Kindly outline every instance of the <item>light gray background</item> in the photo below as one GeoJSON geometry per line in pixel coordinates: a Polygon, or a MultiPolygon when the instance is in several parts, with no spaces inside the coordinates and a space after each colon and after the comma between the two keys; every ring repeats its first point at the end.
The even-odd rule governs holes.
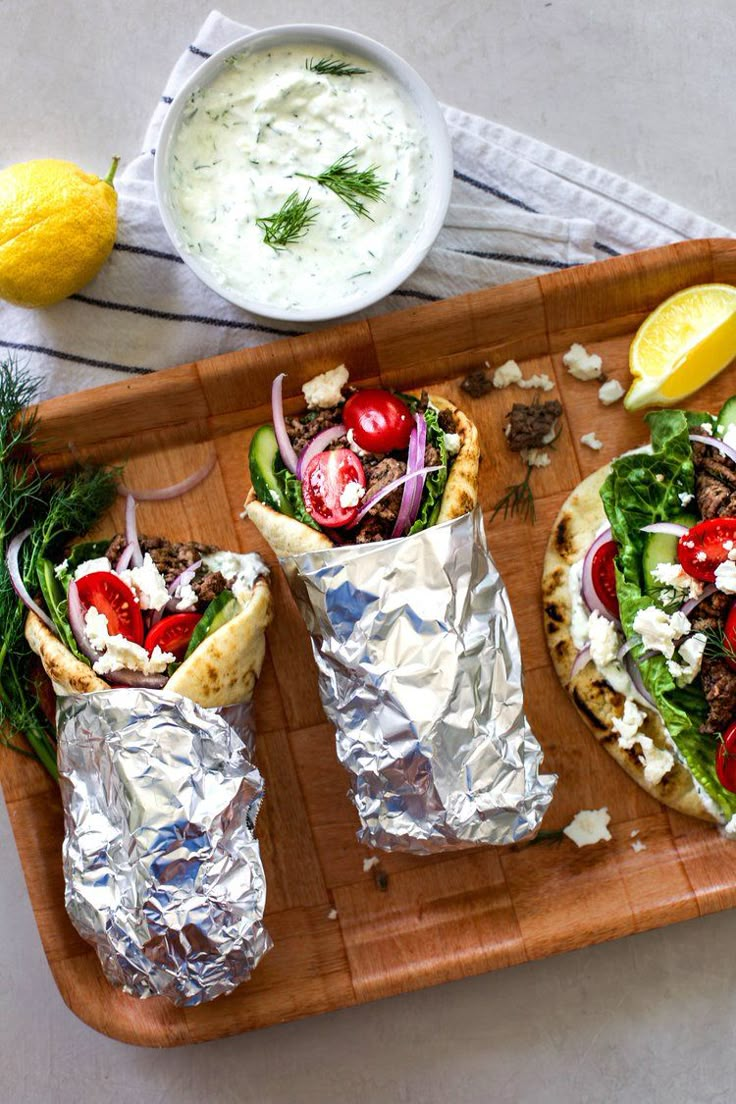
{"type": "MultiPolygon", "coordinates": [[[[165,1052],[134,1049],[98,1036],[72,1017],[57,994],[41,950],[4,808],[0,810],[0,1102],[141,1104],[257,1102],[261,1104],[394,1104],[488,1104],[628,1102],[702,1104],[733,1100],[734,920],[727,913],[512,970],[199,1047],[165,1052]]],[[[229,0],[224,14],[257,26],[302,20],[343,24],[382,40],[416,66],[442,100],[495,119],[616,171],[727,226],[736,227],[736,96],[736,6],[732,0],[636,2],[631,0],[418,0],[264,0],[258,5],[229,0]]],[[[103,174],[114,151],[128,159],[139,150],[146,122],[172,64],[210,10],[208,0],[72,0],[0,0],[0,165],[39,156],[67,157],[103,174]]]]}

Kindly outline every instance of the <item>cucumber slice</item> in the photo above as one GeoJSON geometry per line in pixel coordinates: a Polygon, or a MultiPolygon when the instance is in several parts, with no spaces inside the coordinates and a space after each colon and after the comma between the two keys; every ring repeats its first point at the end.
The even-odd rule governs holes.
{"type": "Polygon", "coordinates": [[[249,454],[249,469],[254,492],[259,501],[274,508],[279,512],[294,517],[294,512],[281,490],[275,471],[275,464],[279,454],[277,439],[273,427],[265,424],[257,430],[252,439],[249,454]]]}
{"type": "MultiPolygon", "coordinates": [[[[659,533],[647,533],[642,562],[644,581],[644,592],[650,594],[662,589],[662,583],[656,578],[654,571],[659,564],[666,563],[673,564],[677,562],[677,554],[678,538],[674,535],[659,533]]],[[[674,519],[675,523],[685,525],[689,527],[697,523],[697,518],[691,515],[681,515],[674,519]]]]}
{"type": "Polygon", "coordinates": [[[723,431],[719,436],[723,437],[731,426],[736,427],[736,395],[726,401],[720,411],[716,420],[716,426],[723,426],[723,431]]]}
{"type": "Polygon", "coordinates": [[[206,637],[210,635],[236,615],[240,609],[240,605],[231,590],[224,590],[210,603],[194,630],[189,642],[184,658],[185,661],[206,637]]]}

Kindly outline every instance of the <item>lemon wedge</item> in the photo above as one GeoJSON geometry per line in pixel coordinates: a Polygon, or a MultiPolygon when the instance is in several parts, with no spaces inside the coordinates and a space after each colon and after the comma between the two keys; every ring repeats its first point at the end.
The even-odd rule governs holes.
{"type": "Polygon", "coordinates": [[[722,371],[736,355],[736,287],[724,284],[704,284],[684,289],[664,301],[641,325],[630,347],[629,365],[634,381],[624,399],[624,405],[629,411],[652,405],[668,405],[676,403],[695,392],[722,371]]]}

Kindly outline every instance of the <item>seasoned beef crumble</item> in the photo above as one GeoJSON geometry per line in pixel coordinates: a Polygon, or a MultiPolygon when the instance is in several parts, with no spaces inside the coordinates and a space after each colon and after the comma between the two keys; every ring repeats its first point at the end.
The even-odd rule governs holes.
{"type": "MultiPolygon", "coordinates": [[[[141,552],[150,554],[153,562],[162,575],[168,586],[185,570],[203,557],[219,551],[215,546],[192,541],[186,542],[169,541],[164,538],[140,536],[139,541],[141,552]]],[[[205,567],[200,567],[190,584],[198,599],[196,610],[201,611],[211,601],[227,588],[227,581],[220,571],[211,572],[205,567]]],[[[114,566],[128,543],[124,534],[118,534],[112,540],[105,554],[108,560],[114,566]]]]}
{"type": "Polygon", "coordinates": [[[556,424],[563,413],[560,401],[553,400],[542,403],[523,404],[515,402],[506,417],[506,425],[504,431],[507,437],[509,448],[517,452],[525,449],[538,448],[550,443],[550,435],[555,432],[556,424]]]}

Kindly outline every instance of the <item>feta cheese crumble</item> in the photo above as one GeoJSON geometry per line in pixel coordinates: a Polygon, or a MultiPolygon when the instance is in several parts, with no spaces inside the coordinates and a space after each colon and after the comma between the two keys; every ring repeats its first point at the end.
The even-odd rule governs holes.
{"type": "Polygon", "coordinates": [[[363,859],[363,872],[367,873],[375,866],[379,865],[380,860],[376,855],[371,857],[363,859]]]}
{"type": "Polygon", "coordinates": [[[527,378],[523,378],[517,382],[520,388],[527,389],[538,389],[544,391],[548,391],[553,389],[554,383],[546,373],[539,373],[527,378]]]}
{"type": "Polygon", "coordinates": [[[520,367],[517,362],[513,360],[509,360],[495,370],[492,378],[493,387],[497,389],[502,389],[520,381],[522,378],[522,372],[520,367]]]}
{"type": "Polygon", "coordinates": [[[171,653],[163,652],[157,644],[150,655],[145,648],[127,639],[119,634],[110,635],[107,616],[99,612],[94,606],[90,606],[85,615],[85,626],[87,637],[93,648],[103,654],[93,663],[93,671],[102,675],[123,669],[138,671],[144,674],[160,674],[165,672],[169,663],[174,662],[176,657],[171,653]]]}
{"type": "Polygon", "coordinates": [[[530,467],[547,467],[552,462],[548,452],[540,448],[529,448],[520,450],[521,459],[530,467]]]}
{"type": "Polygon", "coordinates": [[[332,920],[333,921],[337,919],[338,915],[337,909],[333,908],[329,910],[327,916],[328,920],[332,920]]]}
{"type": "Polygon", "coordinates": [[[590,652],[591,658],[598,668],[604,667],[615,660],[621,643],[621,639],[612,621],[602,616],[598,611],[594,610],[591,614],[588,625],[590,652]]]}
{"type": "Polygon", "coordinates": [[[675,642],[688,633],[691,627],[688,618],[678,610],[671,615],[653,605],[637,611],[633,624],[633,631],[639,633],[645,650],[650,649],[658,652],[668,659],[673,659],[675,642]]]}
{"type": "Polygon", "coordinates": [[[370,455],[368,451],[364,450],[355,442],[353,429],[348,429],[348,430],[346,435],[349,447],[354,453],[360,457],[365,457],[370,455]]]}
{"type": "Polygon", "coordinates": [[[55,576],[58,580],[65,573],[68,567],[68,559],[65,558],[61,563],[54,567],[54,572],[55,576]]]}
{"type": "Polygon", "coordinates": [[[681,644],[678,651],[678,660],[667,660],[667,668],[679,687],[683,687],[692,683],[700,672],[707,639],[703,633],[695,633],[681,644]]]}
{"type": "Polygon", "coordinates": [[[142,565],[119,572],[119,577],[130,587],[138,601],[142,610],[150,610],[159,611],[168,602],[171,596],[165,581],[152,559],[150,553],[145,553],[142,565]]]}
{"type": "Polygon", "coordinates": [[[636,839],[630,844],[631,848],[634,852],[639,853],[646,850],[646,845],[643,841],[636,839]]]}
{"type": "Polygon", "coordinates": [[[637,708],[634,702],[627,699],[622,717],[611,718],[611,725],[619,733],[618,744],[624,751],[639,747],[640,761],[644,767],[644,779],[651,784],[658,784],[674,765],[674,757],[670,751],[657,747],[652,739],[640,730],[641,726],[646,720],[646,714],[637,708]]]}
{"type": "Polygon", "coordinates": [[[677,495],[682,506],[685,507],[691,503],[694,497],[693,493],[686,492],[682,492],[677,495]]]}
{"type": "Polygon", "coordinates": [[[597,354],[589,354],[583,345],[574,342],[570,348],[563,356],[563,362],[572,376],[582,381],[587,381],[600,378],[602,371],[602,358],[597,354]]]}
{"type": "Polygon", "coordinates": [[[454,456],[459,452],[461,445],[461,439],[459,434],[455,433],[444,433],[444,442],[446,451],[449,456],[454,456]]]}
{"type": "Polygon", "coordinates": [[[652,572],[656,580],[664,586],[673,587],[678,590],[686,592],[690,598],[700,597],[704,588],[703,584],[689,575],[679,563],[668,563],[664,562],[657,565],[652,572]]]}
{"type": "Polygon", "coordinates": [[[339,501],[341,506],[345,509],[356,507],[365,494],[365,489],[358,481],[351,481],[346,484],[341,494],[339,501]]]}
{"type": "Polygon", "coordinates": [[[621,399],[625,392],[624,388],[616,379],[610,379],[600,386],[598,393],[599,400],[604,405],[611,405],[621,399]]]}
{"type": "Polygon", "coordinates": [[[715,584],[718,590],[727,594],[736,594],[736,562],[731,558],[731,554],[729,551],[727,560],[717,566],[715,572],[715,584]]]}
{"type": "Polygon", "coordinates": [[[709,422],[705,422],[700,424],[700,429],[704,435],[712,436],[713,432],[713,425],[709,422]]]}
{"type": "Polygon", "coordinates": [[[197,595],[190,582],[177,586],[174,596],[177,600],[176,607],[177,611],[184,611],[191,610],[197,605],[198,599],[197,595]]]}
{"type": "MultiPolygon", "coordinates": [[[[736,448],[736,426],[731,422],[722,437],[723,443],[732,448],[736,448]]],[[[719,432],[723,432],[721,427],[719,427],[719,432]]]]}
{"type": "Polygon", "coordinates": [[[302,390],[309,409],[325,409],[337,405],[342,399],[342,391],[349,378],[349,373],[346,367],[342,364],[315,377],[303,385],[302,390]]]}
{"type": "Polygon", "coordinates": [[[592,431],[581,436],[580,442],[595,451],[602,449],[603,445],[602,441],[597,437],[596,433],[592,431]]]}
{"type": "Polygon", "coordinates": [[[563,833],[579,847],[588,846],[603,841],[610,841],[612,837],[608,829],[610,818],[607,807],[596,810],[582,810],[578,812],[570,823],[563,829],[563,833]]]}
{"type": "Polygon", "coordinates": [[[627,699],[624,706],[624,711],[621,717],[611,717],[611,725],[619,734],[618,744],[624,749],[632,748],[640,734],[640,729],[647,719],[646,714],[636,706],[632,700],[627,699]]]}
{"type": "Polygon", "coordinates": [[[99,557],[84,562],[78,565],[74,574],[74,579],[78,580],[90,574],[100,572],[112,572],[112,567],[110,561],[105,557],[99,557]]]}

